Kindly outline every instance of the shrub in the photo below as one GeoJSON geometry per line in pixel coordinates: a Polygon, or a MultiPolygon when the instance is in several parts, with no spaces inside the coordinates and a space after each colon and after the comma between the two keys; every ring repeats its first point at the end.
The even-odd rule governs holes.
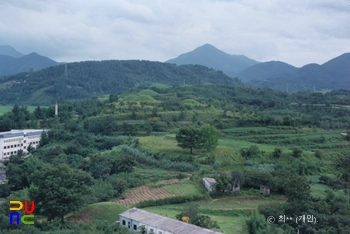
{"type": "Polygon", "coordinates": [[[205,198],[204,195],[186,195],[188,196],[184,196],[170,197],[166,198],[157,200],[151,200],[143,201],[134,205],[136,207],[141,208],[153,206],[161,206],[171,204],[175,204],[186,203],[194,201],[197,201],[205,198]]]}
{"type": "Polygon", "coordinates": [[[275,148],[272,154],[274,158],[280,158],[282,154],[282,150],[279,148],[275,148]]]}
{"type": "Polygon", "coordinates": [[[259,156],[260,152],[259,148],[255,145],[250,146],[249,148],[245,148],[241,149],[241,153],[242,157],[249,158],[253,158],[259,156]]]}
{"type": "Polygon", "coordinates": [[[298,158],[302,156],[302,152],[303,152],[301,148],[297,147],[293,149],[292,152],[292,156],[296,158],[298,158]]]}
{"type": "Polygon", "coordinates": [[[323,152],[322,150],[315,150],[314,153],[317,158],[322,158],[323,152]]]}
{"type": "Polygon", "coordinates": [[[133,155],[138,162],[146,164],[150,166],[164,169],[168,170],[183,171],[193,171],[197,169],[193,164],[186,162],[175,162],[162,158],[158,160],[152,155],[147,155],[146,153],[142,152],[135,148],[128,146],[124,146],[123,149],[126,153],[133,155]]]}

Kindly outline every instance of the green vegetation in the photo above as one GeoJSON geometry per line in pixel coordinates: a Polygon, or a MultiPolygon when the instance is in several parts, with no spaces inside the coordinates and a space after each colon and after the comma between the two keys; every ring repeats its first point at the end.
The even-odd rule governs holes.
{"type": "MultiPolygon", "coordinates": [[[[56,101],[74,100],[87,98],[94,96],[101,96],[112,93],[121,93],[126,91],[131,88],[148,85],[157,84],[152,87],[158,89],[163,89],[167,86],[182,84],[184,77],[187,83],[193,85],[200,85],[201,82],[207,82],[213,84],[232,84],[241,85],[242,83],[237,79],[233,79],[220,72],[198,65],[189,65],[177,66],[173,64],[147,61],[133,60],[123,61],[111,60],[109,61],[90,61],[69,63],[65,65],[52,66],[35,72],[20,73],[15,75],[7,76],[0,80],[0,96],[1,104],[16,103],[35,105],[43,105],[52,104],[56,101]],[[66,66],[68,70],[68,76],[65,72],[66,66]]],[[[148,98],[154,96],[147,92],[143,92],[135,99],[130,96],[130,101],[142,100],[142,98],[148,98]]]]}
{"type": "Polygon", "coordinates": [[[159,214],[174,218],[191,202],[199,205],[199,214],[205,216],[199,223],[217,224],[224,233],[260,233],[264,228],[271,233],[288,233],[298,228],[300,232],[321,233],[348,233],[349,210],[348,193],[350,173],[349,142],[346,135],[350,120],[350,109],[338,107],[348,102],[348,96],[339,97],[329,94],[318,94],[303,92],[293,94],[279,93],[265,89],[254,90],[246,87],[206,85],[166,87],[155,85],[145,88],[141,87],[120,96],[114,93],[102,99],[95,98],[71,102],[67,101],[59,103],[59,117],[54,116],[54,107],[36,107],[31,113],[26,106],[16,105],[0,117],[0,130],[5,131],[16,128],[28,128],[51,129],[41,139],[39,149],[31,148],[32,156],[23,160],[21,155],[13,156],[6,162],[8,183],[0,186],[0,194],[5,202],[0,204],[0,228],[14,233],[22,227],[8,226],[8,197],[19,199],[38,199],[43,201],[38,207],[38,219],[42,220],[34,229],[54,233],[78,233],[82,230],[92,233],[108,232],[119,213],[128,208],[117,203],[126,200],[130,191],[139,199],[131,204],[159,214]],[[266,218],[273,215],[276,219],[283,214],[294,217],[304,214],[314,215],[319,222],[315,224],[307,223],[277,223],[266,226],[266,218]],[[56,194],[56,187],[68,201],[77,197],[81,198],[79,206],[63,206],[57,218],[44,202],[46,196],[56,207],[63,203],[56,194]],[[216,193],[208,193],[201,182],[203,177],[216,178],[216,193]],[[164,197],[152,201],[143,188],[164,193],[164,197]],[[89,189],[83,195],[74,190],[75,184],[89,189]],[[76,183],[66,176],[87,178],[86,182],[76,183]],[[269,186],[270,194],[260,192],[260,185],[269,186]],[[240,187],[240,193],[232,193],[232,188],[240,187]],[[62,215],[67,223],[61,224],[62,215]],[[83,216],[86,220],[79,220],[78,216],[83,216]],[[50,184],[50,175],[55,184],[50,184]]]}
{"type": "Polygon", "coordinates": [[[119,214],[127,210],[129,208],[121,204],[113,202],[100,202],[98,203],[91,204],[81,209],[73,215],[67,217],[69,221],[70,220],[76,222],[88,222],[92,220],[106,221],[110,223],[112,223],[119,219],[119,214]]]}

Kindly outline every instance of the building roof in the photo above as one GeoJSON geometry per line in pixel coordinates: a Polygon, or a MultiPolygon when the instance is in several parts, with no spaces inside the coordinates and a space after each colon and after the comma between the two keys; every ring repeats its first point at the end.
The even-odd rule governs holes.
{"type": "Polygon", "coordinates": [[[203,179],[210,183],[216,183],[216,180],[213,178],[204,177],[203,179]]]}
{"type": "Polygon", "coordinates": [[[26,133],[26,136],[39,135],[41,135],[43,131],[44,130],[39,130],[41,131],[31,132],[26,133]]]}
{"type": "Polygon", "coordinates": [[[3,132],[5,133],[0,133],[0,138],[9,138],[21,136],[24,136],[24,133],[22,132],[10,133],[12,132],[3,132]]]}
{"type": "Polygon", "coordinates": [[[0,138],[9,138],[21,136],[27,135],[25,136],[37,135],[41,135],[43,131],[47,132],[47,130],[31,129],[26,129],[22,130],[13,130],[6,132],[0,132],[0,138]]]}
{"type": "Polygon", "coordinates": [[[162,230],[174,233],[175,234],[185,234],[183,233],[190,234],[222,234],[222,233],[203,228],[191,224],[166,217],[162,216],[140,209],[136,208],[132,208],[120,214],[120,216],[131,219],[146,225],[161,229],[162,230]]]}

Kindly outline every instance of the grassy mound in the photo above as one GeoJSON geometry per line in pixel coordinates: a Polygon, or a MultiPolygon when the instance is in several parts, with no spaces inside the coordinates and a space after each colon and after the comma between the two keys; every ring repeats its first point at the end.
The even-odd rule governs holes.
{"type": "Polygon", "coordinates": [[[203,105],[197,101],[193,99],[186,99],[182,101],[183,104],[188,105],[203,105]]]}
{"type": "Polygon", "coordinates": [[[152,97],[148,95],[137,95],[131,94],[129,95],[128,95],[124,97],[123,96],[123,100],[133,102],[159,102],[152,97]]]}
{"type": "Polygon", "coordinates": [[[152,90],[148,89],[143,89],[145,90],[140,90],[142,91],[138,92],[138,95],[142,95],[151,96],[151,97],[159,95],[158,93],[152,90]]]}

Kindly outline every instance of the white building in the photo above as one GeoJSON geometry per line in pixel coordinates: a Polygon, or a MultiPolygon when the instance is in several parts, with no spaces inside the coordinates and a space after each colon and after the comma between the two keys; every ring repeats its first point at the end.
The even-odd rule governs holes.
{"type": "Polygon", "coordinates": [[[206,177],[202,179],[204,185],[208,191],[209,192],[211,192],[215,190],[216,180],[213,178],[208,178],[206,177]]]}
{"type": "Polygon", "coordinates": [[[8,132],[0,132],[0,160],[8,160],[11,155],[15,155],[17,154],[19,150],[21,150],[25,153],[27,153],[28,146],[30,145],[35,148],[37,147],[40,141],[41,136],[42,132],[47,130],[29,129],[25,129],[27,130],[12,130],[8,132]]]}
{"type": "Polygon", "coordinates": [[[119,215],[119,224],[122,226],[127,228],[131,231],[140,233],[140,227],[145,227],[147,234],[153,233],[154,234],[221,234],[223,233],[214,231],[191,224],[177,220],[158,215],[141,209],[136,208],[132,208],[124,212],[119,215]]]}

